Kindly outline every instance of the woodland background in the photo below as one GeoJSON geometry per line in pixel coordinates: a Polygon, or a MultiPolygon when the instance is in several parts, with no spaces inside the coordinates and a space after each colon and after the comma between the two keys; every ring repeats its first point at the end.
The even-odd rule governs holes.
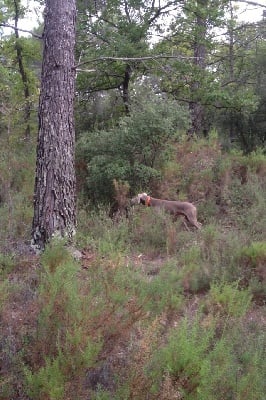
{"type": "Polygon", "coordinates": [[[266,68],[265,13],[262,2],[256,3],[262,19],[255,23],[244,23],[238,18],[237,3],[255,3],[220,0],[159,2],[135,0],[77,1],[75,122],[78,224],[74,246],[78,251],[70,252],[63,242],[52,241],[40,256],[30,250],[40,79],[42,56],[42,24],[25,38],[17,27],[27,10],[19,0],[1,0],[0,5],[0,143],[0,399],[98,399],[147,399],[262,400],[265,395],[265,268],[266,258],[265,227],[265,208],[266,68]],[[165,214],[154,215],[150,209],[140,208],[123,214],[129,198],[142,190],[159,197],[192,201],[197,205],[199,221],[204,225],[200,232],[185,231],[181,221],[175,223],[165,214]]]}

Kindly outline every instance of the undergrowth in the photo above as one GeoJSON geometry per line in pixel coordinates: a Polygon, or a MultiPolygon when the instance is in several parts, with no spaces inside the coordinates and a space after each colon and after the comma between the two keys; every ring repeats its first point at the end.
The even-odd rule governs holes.
{"type": "MultiPolygon", "coordinates": [[[[182,143],[177,150],[177,162],[171,161],[164,171],[168,185],[163,182],[155,190],[156,196],[173,197],[179,188],[182,200],[197,201],[198,219],[203,224],[202,231],[186,230],[181,219],[174,223],[169,216],[140,206],[130,210],[129,217],[110,218],[108,208],[100,207],[93,211],[87,205],[79,204],[78,231],[75,244],[81,253],[78,261],[64,242],[53,241],[39,258],[29,253],[25,259],[12,243],[18,235],[20,243],[28,236],[29,227],[30,203],[20,208],[19,204],[27,194],[18,192],[11,205],[9,197],[1,206],[0,211],[7,229],[1,231],[0,276],[0,351],[1,365],[0,400],[59,400],[63,399],[124,400],[138,399],[183,400],[263,400],[265,396],[265,337],[264,332],[266,247],[265,242],[265,157],[260,153],[245,157],[239,154],[223,155],[216,143],[182,143]]],[[[17,182],[30,179],[22,174],[17,182]]]]}

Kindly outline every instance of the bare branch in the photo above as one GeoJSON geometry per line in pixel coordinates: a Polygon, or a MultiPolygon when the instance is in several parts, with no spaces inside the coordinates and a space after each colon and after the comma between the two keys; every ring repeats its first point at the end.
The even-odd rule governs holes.
{"type": "Polygon", "coordinates": [[[158,55],[154,56],[134,57],[111,57],[113,56],[100,57],[82,62],[76,65],[75,68],[77,68],[83,65],[96,62],[109,61],[133,62],[154,61],[160,59],[166,59],[187,60],[193,60],[196,58],[194,57],[188,57],[177,55],[158,55]]]}
{"type": "Polygon", "coordinates": [[[96,69],[84,69],[76,68],[76,72],[80,72],[93,73],[97,71],[96,69]]]}
{"type": "Polygon", "coordinates": [[[257,7],[261,7],[265,8],[265,4],[262,4],[257,2],[246,0],[233,0],[236,2],[244,3],[248,5],[256,6],[257,7]]]}
{"type": "Polygon", "coordinates": [[[15,26],[5,23],[0,23],[0,26],[3,27],[13,29],[14,31],[18,30],[17,31],[28,33],[32,35],[34,37],[38,39],[42,39],[42,36],[39,35],[29,30],[25,30],[25,29],[18,28],[15,26]]]}
{"type": "Polygon", "coordinates": [[[161,15],[166,12],[168,12],[170,7],[172,6],[176,6],[176,2],[174,1],[170,1],[168,2],[162,6],[160,6],[157,8],[154,7],[154,2],[152,7],[155,11],[154,15],[148,20],[148,25],[150,25],[161,15]]]}

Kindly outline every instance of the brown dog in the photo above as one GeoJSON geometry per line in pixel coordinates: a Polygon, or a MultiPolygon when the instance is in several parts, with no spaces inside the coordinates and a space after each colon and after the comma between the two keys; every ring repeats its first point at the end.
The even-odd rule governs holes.
{"type": "MultiPolygon", "coordinates": [[[[147,193],[142,193],[131,199],[131,205],[140,204],[145,205],[149,207],[154,207],[163,209],[172,215],[175,221],[179,215],[184,216],[186,220],[198,229],[201,229],[201,224],[197,220],[197,210],[195,206],[191,203],[187,202],[175,201],[171,201],[167,200],[157,199],[147,195],[147,193]]],[[[187,230],[188,228],[184,220],[187,230]]]]}

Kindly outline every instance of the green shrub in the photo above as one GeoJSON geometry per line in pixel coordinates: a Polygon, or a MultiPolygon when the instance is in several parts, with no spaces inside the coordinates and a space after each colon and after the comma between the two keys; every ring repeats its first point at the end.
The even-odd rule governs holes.
{"type": "Polygon", "coordinates": [[[216,400],[235,399],[240,400],[244,399],[263,400],[265,395],[265,380],[263,376],[265,369],[265,340],[262,333],[257,329],[256,333],[251,335],[247,330],[243,330],[240,325],[233,324],[224,331],[224,335],[215,343],[211,351],[207,354],[202,363],[200,374],[200,383],[197,389],[197,395],[194,399],[201,400],[216,400]]]}
{"type": "Polygon", "coordinates": [[[109,217],[109,210],[102,206],[97,210],[93,209],[90,211],[83,209],[80,210],[78,216],[78,226],[79,228],[77,233],[76,242],[79,247],[85,247],[95,252],[98,252],[105,256],[109,254],[121,252],[122,254],[127,249],[129,240],[128,238],[129,222],[127,218],[121,217],[119,221],[115,221],[109,217]]]}
{"type": "Polygon", "coordinates": [[[242,400],[243,398],[247,398],[253,400],[263,400],[265,397],[266,386],[265,379],[266,360],[265,347],[265,336],[262,332],[261,334],[256,333],[256,338],[252,336],[252,343],[250,339],[248,344],[247,342],[247,347],[243,348],[238,356],[240,360],[238,370],[238,375],[236,378],[237,393],[236,398],[238,400],[242,400]]]}
{"type": "Polygon", "coordinates": [[[198,214],[200,220],[203,224],[203,225],[207,223],[212,224],[215,219],[216,221],[217,216],[219,213],[219,207],[216,203],[215,199],[211,198],[213,197],[208,197],[208,198],[203,201],[205,202],[200,203],[198,207],[197,206],[198,214]]]}
{"type": "Polygon", "coordinates": [[[249,236],[253,237],[256,240],[263,240],[266,233],[265,225],[266,227],[265,204],[265,198],[266,194],[265,190],[265,186],[261,180],[254,174],[248,177],[246,184],[242,184],[240,180],[236,178],[233,179],[230,186],[230,192],[231,214],[232,218],[237,225],[243,229],[249,232],[249,236]]]}
{"type": "Polygon", "coordinates": [[[245,246],[240,249],[237,258],[238,263],[242,266],[242,273],[241,282],[244,287],[248,285],[254,297],[255,301],[263,303],[265,300],[266,294],[265,290],[266,274],[265,270],[266,260],[266,242],[252,242],[249,246],[245,246]]]}
{"type": "Polygon", "coordinates": [[[98,239],[97,243],[97,247],[99,255],[106,256],[108,255],[109,258],[112,258],[117,255],[125,254],[126,250],[128,250],[129,246],[128,233],[128,221],[124,219],[117,223],[111,223],[110,226],[106,226],[105,230],[101,238],[98,239]]]}
{"type": "Polygon", "coordinates": [[[67,249],[63,248],[63,244],[59,242],[47,246],[42,256],[43,269],[41,273],[39,292],[40,312],[37,335],[39,344],[43,349],[43,353],[47,355],[52,355],[57,354],[57,345],[58,335],[62,334],[65,341],[68,328],[71,329],[82,320],[82,308],[80,296],[78,294],[78,282],[77,278],[78,266],[71,257],[67,249]]]}
{"type": "Polygon", "coordinates": [[[209,292],[208,297],[207,303],[210,309],[214,315],[216,314],[229,316],[232,317],[239,317],[244,316],[251,304],[252,296],[249,289],[239,289],[238,283],[221,283],[219,284],[212,284],[209,292]]]}
{"type": "Polygon", "coordinates": [[[245,167],[250,169],[250,171],[254,173],[262,176],[265,175],[266,165],[266,160],[265,149],[259,147],[256,151],[252,151],[252,152],[245,156],[240,153],[235,156],[235,162],[245,167]]]}
{"type": "Polygon", "coordinates": [[[2,310],[2,308],[7,300],[10,294],[11,286],[8,280],[6,278],[4,281],[0,282],[0,313],[2,310]]]}
{"type": "Polygon", "coordinates": [[[263,400],[265,392],[265,380],[263,376],[265,369],[265,339],[263,333],[259,331],[259,327],[253,334],[242,328],[241,324],[228,324],[223,330],[223,334],[218,338],[216,333],[219,319],[206,323],[199,317],[191,321],[186,317],[180,321],[176,328],[171,330],[166,343],[163,347],[155,352],[153,360],[149,365],[148,374],[153,383],[152,388],[152,398],[164,398],[166,389],[171,394],[170,398],[181,398],[185,400],[227,400],[234,399],[241,400],[245,398],[256,400],[263,400]]]}
{"type": "Polygon", "coordinates": [[[208,354],[207,353],[202,361],[199,375],[200,375],[196,399],[201,400],[215,400],[222,399],[220,400],[232,399],[236,390],[236,383],[238,372],[238,366],[236,361],[234,352],[232,350],[232,346],[227,339],[222,338],[215,343],[213,349],[208,354]]]}
{"type": "Polygon", "coordinates": [[[84,133],[77,144],[77,158],[84,160],[87,164],[87,189],[89,197],[94,203],[112,201],[115,197],[113,182],[115,180],[128,183],[132,192],[137,192],[142,186],[147,191],[154,181],[158,181],[161,175],[160,168],[169,157],[171,143],[178,136],[177,131],[187,125],[187,111],[181,107],[174,101],[158,97],[148,102],[142,101],[132,105],[130,115],[120,119],[119,124],[108,131],[98,131],[91,133],[84,133]]]}
{"type": "Polygon", "coordinates": [[[6,254],[0,253],[0,278],[3,278],[7,276],[14,268],[16,264],[15,256],[11,254],[6,254]]]}
{"type": "Polygon", "coordinates": [[[41,400],[45,398],[48,398],[52,400],[60,400],[64,399],[64,391],[65,379],[66,379],[60,366],[59,359],[51,359],[47,358],[45,362],[45,366],[41,367],[38,372],[33,373],[29,370],[25,369],[25,377],[27,386],[26,390],[28,395],[34,400],[41,400]]]}
{"type": "Polygon", "coordinates": [[[7,249],[11,250],[19,240],[26,241],[30,236],[30,228],[32,220],[32,203],[27,199],[19,192],[17,193],[12,193],[12,204],[4,203],[0,208],[1,231],[0,232],[0,250],[5,251],[7,249]]]}
{"type": "Polygon", "coordinates": [[[46,247],[41,259],[42,267],[40,279],[38,303],[40,310],[36,335],[29,345],[28,356],[32,361],[35,368],[25,367],[25,373],[28,392],[34,399],[50,398],[57,400],[63,399],[67,382],[72,379],[77,382],[84,377],[87,368],[93,366],[101,347],[100,339],[96,338],[92,340],[88,328],[91,315],[89,311],[91,299],[90,295],[82,295],[82,290],[78,277],[79,266],[73,259],[68,250],[64,246],[63,241],[54,241],[46,247]]]}
{"type": "Polygon", "coordinates": [[[41,258],[41,262],[44,266],[46,270],[47,269],[52,273],[56,271],[58,267],[62,267],[67,263],[71,263],[71,261],[73,261],[72,257],[70,253],[67,249],[65,245],[65,241],[60,239],[58,240],[53,240],[46,246],[46,250],[42,253],[41,258]]]}
{"type": "Polygon", "coordinates": [[[159,268],[158,274],[153,277],[143,288],[142,296],[144,296],[145,302],[145,309],[150,312],[154,313],[156,315],[160,315],[160,313],[166,312],[176,311],[180,309],[183,303],[183,290],[182,283],[180,279],[180,274],[176,264],[175,260],[169,260],[161,265],[159,268]]]}
{"type": "Polygon", "coordinates": [[[262,267],[266,265],[266,242],[253,242],[248,246],[246,246],[242,248],[240,255],[241,260],[246,263],[247,263],[249,267],[254,268],[256,268],[262,266],[262,267]]]}
{"type": "Polygon", "coordinates": [[[136,210],[131,222],[130,233],[130,239],[133,246],[137,248],[139,252],[143,252],[151,256],[157,255],[161,253],[167,253],[168,240],[166,235],[167,227],[172,223],[169,216],[162,211],[157,213],[154,209],[146,208],[139,208],[141,207],[134,209],[136,210]]]}
{"type": "Polygon", "coordinates": [[[158,352],[154,360],[154,370],[150,371],[153,377],[154,383],[158,380],[161,381],[163,376],[170,375],[172,381],[175,381],[176,392],[185,399],[196,399],[197,388],[200,383],[200,372],[202,367],[202,363],[208,351],[211,347],[214,334],[214,330],[211,328],[204,328],[199,324],[199,320],[189,321],[185,317],[179,324],[177,328],[172,330],[170,334],[166,345],[160,350],[158,352]]]}
{"type": "Polygon", "coordinates": [[[0,218],[1,222],[0,239],[0,252],[8,250],[13,252],[13,247],[16,248],[18,240],[26,241],[30,236],[30,230],[32,219],[33,200],[32,198],[34,183],[35,154],[34,147],[30,148],[28,143],[24,146],[21,135],[11,129],[7,138],[4,132],[1,132],[0,144],[1,148],[0,161],[0,218]]]}
{"type": "Polygon", "coordinates": [[[157,210],[150,208],[145,208],[141,206],[136,206],[132,212],[130,219],[128,235],[132,250],[145,253],[146,255],[153,256],[160,255],[158,254],[171,256],[178,253],[182,254],[183,248],[189,247],[191,243],[193,243],[194,238],[192,230],[189,232],[185,230],[185,227],[181,218],[174,222],[173,221],[170,215],[162,210],[157,210]]]}
{"type": "Polygon", "coordinates": [[[195,293],[209,289],[210,281],[212,276],[211,271],[202,261],[201,254],[201,250],[200,246],[195,244],[191,242],[190,247],[181,249],[180,252],[178,264],[179,268],[179,278],[185,291],[195,293]]]}

